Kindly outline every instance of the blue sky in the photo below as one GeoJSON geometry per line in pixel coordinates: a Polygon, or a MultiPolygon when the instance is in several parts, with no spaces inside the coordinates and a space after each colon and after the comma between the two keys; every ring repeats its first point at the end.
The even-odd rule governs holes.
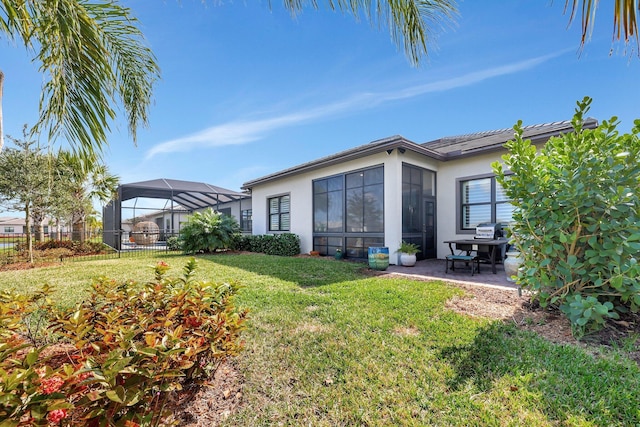
{"type": "MultiPolygon", "coordinates": [[[[137,146],[130,140],[124,121],[114,123],[105,159],[111,171],[125,183],[161,178],[201,181],[238,191],[248,180],[382,138],[398,134],[418,143],[446,136],[511,127],[519,118],[527,125],[570,119],[577,100],[589,95],[594,99],[590,115],[602,121],[616,115],[621,121],[620,130],[626,132],[640,116],[639,57],[623,53],[624,45],[612,43],[611,11],[600,8],[591,42],[580,52],[579,21],[568,27],[568,16],[563,14],[564,1],[459,1],[459,15],[453,24],[437,30],[437,42],[417,69],[393,43],[388,32],[338,12],[307,9],[294,20],[279,2],[225,2],[193,0],[127,1],[123,3],[132,8],[162,70],[162,80],[156,85],[149,129],[140,129],[137,146]]],[[[0,39],[0,65],[5,73],[4,110],[5,134],[20,136],[23,123],[35,124],[43,78],[23,48],[0,39]]]]}

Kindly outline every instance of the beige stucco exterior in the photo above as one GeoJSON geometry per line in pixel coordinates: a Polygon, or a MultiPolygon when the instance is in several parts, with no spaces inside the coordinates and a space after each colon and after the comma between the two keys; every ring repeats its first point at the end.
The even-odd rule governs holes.
{"type": "Polygon", "coordinates": [[[437,172],[439,167],[438,162],[429,158],[407,150],[403,154],[396,149],[388,155],[386,151],[324,168],[276,180],[252,187],[253,221],[253,234],[266,234],[271,233],[268,229],[268,212],[267,199],[288,194],[290,198],[290,232],[299,235],[302,253],[307,253],[313,249],[313,203],[312,184],[313,180],[380,165],[384,165],[384,224],[385,246],[389,247],[391,264],[397,263],[397,250],[402,238],[402,166],[404,162],[437,172]]]}
{"type": "MultiPolygon", "coordinates": [[[[409,164],[435,173],[435,256],[441,259],[449,253],[449,247],[443,241],[469,238],[476,230],[461,231],[461,220],[460,181],[493,176],[492,163],[501,160],[506,151],[503,145],[514,137],[513,128],[501,129],[438,139],[422,144],[417,144],[398,135],[369,143],[245,183],[243,188],[251,191],[253,208],[253,234],[269,234],[267,202],[268,198],[290,194],[290,232],[299,235],[301,240],[301,252],[306,253],[313,249],[313,197],[312,184],[314,180],[351,172],[378,165],[384,165],[384,245],[390,249],[390,263],[397,263],[396,251],[402,239],[403,197],[403,164],[409,164]]],[[[573,125],[570,120],[522,127],[523,138],[529,140],[539,148],[543,146],[550,137],[573,131],[573,125]]],[[[584,128],[595,128],[598,124],[596,119],[587,118],[583,124],[584,128]]],[[[430,227],[425,224],[422,231],[425,242],[430,238],[430,227]]],[[[432,195],[423,195],[423,200],[430,205],[432,195]]],[[[416,234],[416,229],[406,235],[416,234]]]]}
{"type": "Polygon", "coordinates": [[[445,162],[441,162],[437,177],[437,212],[438,246],[437,248],[438,258],[442,258],[449,253],[448,245],[441,242],[448,240],[468,238],[469,234],[462,234],[457,232],[456,228],[458,205],[458,189],[456,185],[459,179],[488,175],[493,174],[491,164],[497,160],[501,160],[501,156],[506,151],[501,151],[462,159],[445,162]]]}

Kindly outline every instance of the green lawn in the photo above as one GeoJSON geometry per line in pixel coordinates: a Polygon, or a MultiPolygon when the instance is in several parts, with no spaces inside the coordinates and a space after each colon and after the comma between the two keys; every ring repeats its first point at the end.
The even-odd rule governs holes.
{"type": "MultiPolygon", "coordinates": [[[[245,426],[276,425],[299,426],[397,426],[625,426],[640,425],[640,368],[621,352],[601,351],[599,357],[575,347],[555,345],[511,325],[461,315],[444,308],[445,301],[462,291],[441,282],[427,282],[366,276],[362,271],[364,265],[327,259],[273,257],[261,255],[220,255],[199,258],[199,277],[214,281],[236,280],[244,284],[237,304],[252,310],[245,335],[246,349],[238,359],[238,366],[245,379],[243,408],[228,419],[227,424],[245,426]]],[[[187,257],[172,256],[69,263],[59,267],[16,272],[0,272],[0,288],[35,289],[39,283],[49,282],[57,287],[56,301],[66,306],[86,295],[92,277],[103,275],[121,280],[130,279],[151,280],[153,265],[161,258],[170,264],[177,276],[187,257]]]]}

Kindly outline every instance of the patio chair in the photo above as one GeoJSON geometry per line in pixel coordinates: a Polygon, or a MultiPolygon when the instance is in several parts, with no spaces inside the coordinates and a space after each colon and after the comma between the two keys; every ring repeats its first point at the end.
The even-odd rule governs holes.
{"type": "Polygon", "coordinates": [[[472,277],[475,273],[480,273],[480,268],[479,266],[480,260],[479,256],[462,254],[454,255],[456,254],[445,255],[446,268],[445,269],[445,274],[448,274],[449,270],[455,271],[455,262],[464,262],[468,266],[470,265],[471,269],[471,273],[472,277]]]}

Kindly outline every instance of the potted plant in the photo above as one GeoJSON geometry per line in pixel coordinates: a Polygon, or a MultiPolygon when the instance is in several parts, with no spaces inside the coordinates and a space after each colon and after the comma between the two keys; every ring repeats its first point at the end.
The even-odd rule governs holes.
{"type": "Polygon", "coordinates": [[[418,245],[412,243],[408,243],[402,240],[397,252],[400,254],[399,259],[400,265],[405,266],[414,266],[416,262],[416,254],[420,251],[418,245]]]}

